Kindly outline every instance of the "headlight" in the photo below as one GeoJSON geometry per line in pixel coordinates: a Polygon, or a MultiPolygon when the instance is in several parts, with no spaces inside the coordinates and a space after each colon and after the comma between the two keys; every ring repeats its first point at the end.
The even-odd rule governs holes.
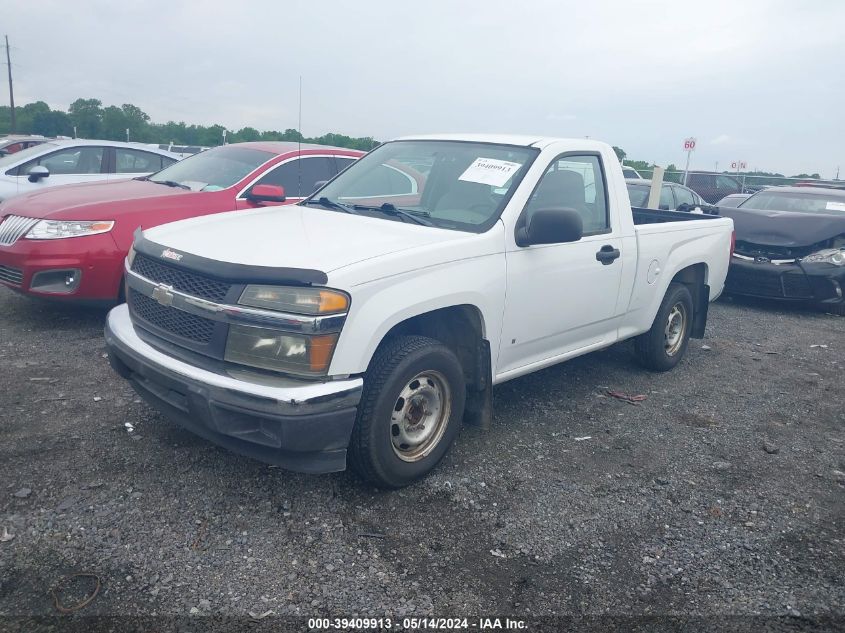
{"type": "Polygon", "coordinates": [[[307,376],[321,376],[326,375],[338,336],[338,333],[312,336],[308,336],[253,326],[230,325],[224,360],[258,368],[307,376]]]}
{"type": "Polygon", "coordinates": [[[58,239],[92,235],[109,232],[114,227],[114,221],[71,221],[49,220],[41,220],[26,234],[25,238],[42,240],[49,239],[58,239]]]}
{"type": "Polygon", "coordinates": [[[840,266],[845,265],[845,251],[838,249],[825,249],[811,254],[801,259],[802,263],[828,263],[840,266]]]}
{"type": "Polygon", "coordinates": [[[290,287],[255,285],[248,285],[243,292],[238,302],[242,305],[298,314],[315,315],[335,314],[347,311],[349,306],[349,297],[344,293],[336,290],[308,287],[290,287]]]}

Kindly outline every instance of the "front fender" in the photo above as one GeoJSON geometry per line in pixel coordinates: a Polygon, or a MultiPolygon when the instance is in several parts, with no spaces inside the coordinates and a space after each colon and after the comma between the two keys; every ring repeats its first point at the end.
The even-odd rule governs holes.
{"type": "Polygon", "coordinates": [[[484,338],[489,340],[494,359],[498,350],[506,283],[505,257],[503,253],[496,253],[420,269],[368,282],[353,288],[351,308],[330,365],[329,375],[353,375],[365,372],[376,349],[391,329],[410,318],[439,309],[461,305],[475,306],[481,314],[484,338]]]}

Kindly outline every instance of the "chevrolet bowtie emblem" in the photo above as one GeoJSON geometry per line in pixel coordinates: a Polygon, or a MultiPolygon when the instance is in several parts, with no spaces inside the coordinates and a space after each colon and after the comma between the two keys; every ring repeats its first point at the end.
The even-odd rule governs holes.
{"type": "Polygon", "coordinates": [[[171,306],[173,301],[172,287],[165,284],[159,284],[153,289],[152,296],[161,306],[171,306]]]}

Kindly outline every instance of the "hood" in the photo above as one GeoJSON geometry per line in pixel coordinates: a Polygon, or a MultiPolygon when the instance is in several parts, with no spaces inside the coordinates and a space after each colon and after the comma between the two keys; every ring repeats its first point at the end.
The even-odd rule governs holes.
{"type": "Polygon", "coordinates": [[[472,239],[476,234],[423,226],[399,221],[346,214],[340,212],[294,205],[245,211],[237,211],[190,219],[156,227],[143,231],[147,240],[176,251],[222,262],[252,266],[317,270],[327,273],[372,258],[434,244],[472,239]]]}
{"type": "Polygon", "coordinates": [[[768,246],[799,247],[806,247],[830,240],[841,234],[845,234],[845,213],[840,215],[816,214],[783,211],[720,207],[720,215],[733,219],[737,242],[741,241],[768,246]]]}
{"type": "Polygon", "coordinates": [[[38,219],[83,220],[114,219],[115,207],[127,202],[134,202],[147,198],[171,198],[175,195],[202,195],[180,188],[157,184],[149,181],[126,179],[128,180],[104,181],[57,186],[16,196],[3,203],[0,207],[0,215],[14,214],[38,219]]]}

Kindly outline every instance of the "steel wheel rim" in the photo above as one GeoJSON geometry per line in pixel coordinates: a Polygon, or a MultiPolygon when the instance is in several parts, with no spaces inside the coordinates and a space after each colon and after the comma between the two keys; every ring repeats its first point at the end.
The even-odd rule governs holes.
{"type": "Polygon", "coordinates": [[[451,392],[447,380],[440,372],[429,370],[418,373],[408,382],[399,394],[394,405],[389,427],[392,447],[397,457],[406,462],[416,462],[426,457],[438,444],[446,429],[451,411],[451,392]]]}
{"type": "Polygon", "coordinates": [[[686,309],[683,303],[676,303],[672,308],[669,313],[664,333],[664,345],[665,351],[668,356],[672,356],[677,353],[683,344],[686,327],[687,316],[686,309]]]}

